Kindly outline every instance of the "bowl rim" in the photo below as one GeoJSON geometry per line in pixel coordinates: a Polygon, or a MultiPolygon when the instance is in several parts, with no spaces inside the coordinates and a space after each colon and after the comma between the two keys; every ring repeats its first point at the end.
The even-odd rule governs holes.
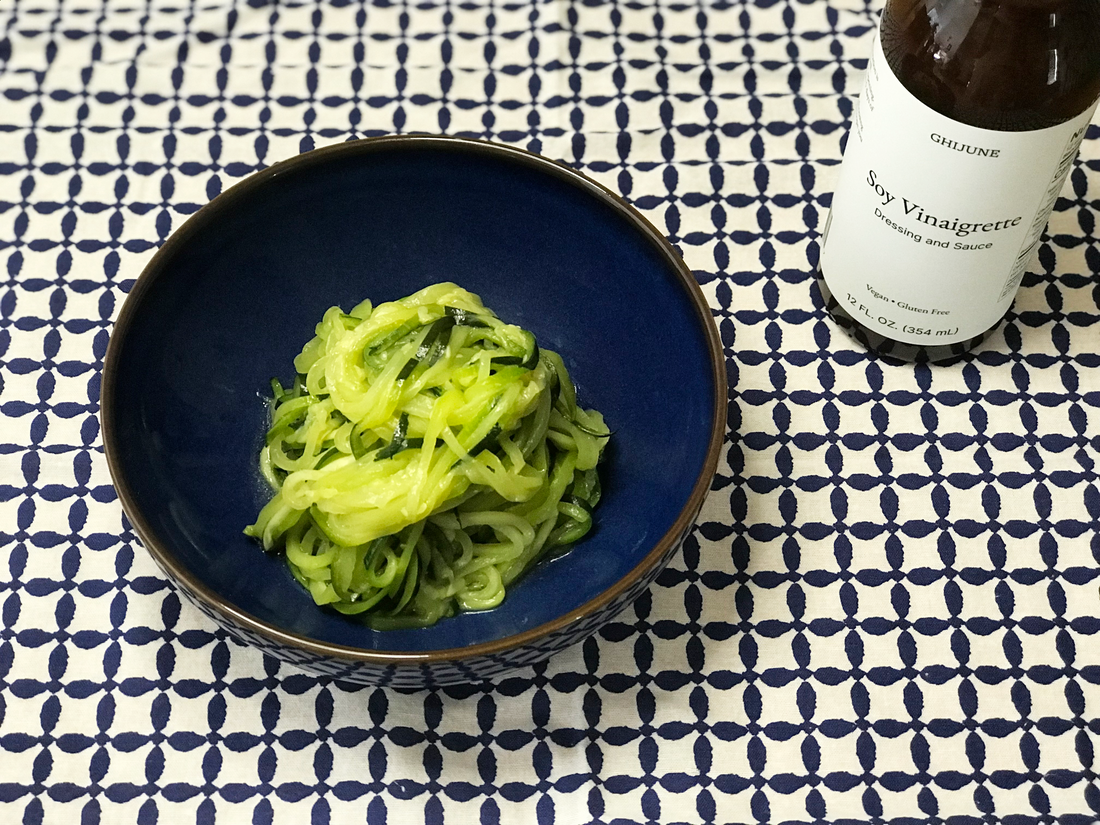
{"type": "Polygon", "coordinates": [[[603,609],[658,565],[684,538],[698,516],[713,481],[725,436],[728,393],[725,358],[713,315],[692,272],[671,242],[631,204],[602,184],[566,164],[516,146],[476,138],[430,134],[397,134],[362,138],[310,150],[250,174],[203,205],[167,238],[134,282],[110,334],[101,380],[100,424],[109,472],[124,512],[145,548],[174,582],[231,622],[280,645],[301,649],[322,657],[360,664],[410,666],[459,662],[481,656],[495,656],[552,635],[603,609]],[[664,258],[689,298],[706,339],[714,390],[711,429],[703,466],[676,520],[632,569],[604,591],[569,612],[522,632],[466,646],[419,651],[367,649],[313,639],[275,626],[244,611],[196,578],[177,559],[141,512],[134,494],[121,469],[120,436],[115,425],[116,373],[127,335],[149,289],[178,250],[216,214],[230,207],[278,175],[307,168],[347,154],[357,155],[411,149],[432,149],[468,153],[519,164],[542,171],[597,198],[629,221],[664,258]]]}

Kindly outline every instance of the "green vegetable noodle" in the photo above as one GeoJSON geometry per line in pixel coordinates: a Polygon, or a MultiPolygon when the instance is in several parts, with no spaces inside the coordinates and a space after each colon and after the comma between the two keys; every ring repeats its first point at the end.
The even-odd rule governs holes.
{"type": "Polygon", "coordinates": [[[460,610],[482,610],[500,605],[507,588],[538,559],[565,550],[588,532],[601,490],[596,468],[610,433],[600,413],[577,406],[575,390],[560,355],[538,347],[532,333],[501,321],[474,293],[444,282],[375,308],[367,300],[345,314],[338,306],[328,310],[294,363],[297,378],[289,389],[274,380],[271,422],[260,456],[260,469],[275,493],[245,532],[261,541],[265,551],[283,550],[291,572],[317,602],[346,614],[363,614],[377,628],[427,626],[460,610]]]}

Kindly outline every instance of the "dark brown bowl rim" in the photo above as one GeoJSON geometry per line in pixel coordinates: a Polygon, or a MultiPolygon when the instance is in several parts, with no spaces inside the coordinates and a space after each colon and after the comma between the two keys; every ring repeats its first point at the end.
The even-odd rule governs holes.
{"type": "Polygon", "coordinates": [[[305,650],[318,656],[362,664],[408,666],[457,662],[477,657],[499,655],[563,630],[608,605],[664,559],[685,536],[696,520],[714,479],[725,434],[727,383],[724,355],[712,313],[691,270],[667,238],[631,205],[603,185],[570,167],[525,149],[480,139],[430,134],[409,134],[370,137],[310,150],[247,176],[200,208],[173,232],[144,268],[129,293],[110,336],[102,377],[100,418],[108,467],[123,510],[143,544],[169,576],[228,620],[281,645],[305,650]],[[175,558],[144,517],[121,470],[117,454],[118,435],[114,423],[116,365],[129,327],[140,307],[144,295],[161,272],[162,264],[203,224],[206,214],[244,197],[271,178],[293,169],[305,168],[339,154],[374,152],[410,148],[431,148],[463,151],[505,159],[534,167],[578,187],[612,207],[661,250],[687,292],[707,338],[715,395],[712,423],[705,463],[676,521],[634,568],[595,598],[557,618],[523,632],[464,647],[422,651],[393,651],[357,648],[317,640],[278,628],[240,609],[191,575],[175,558]]]}

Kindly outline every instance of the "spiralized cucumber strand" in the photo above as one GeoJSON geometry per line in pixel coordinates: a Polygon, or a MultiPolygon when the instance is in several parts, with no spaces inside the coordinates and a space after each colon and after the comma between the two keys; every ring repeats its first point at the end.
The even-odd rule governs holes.
{"type": "Polygon", "coordinates": [[[338,306],[328,310],[293,363],[297,376],[291,387],[272,381],[271,422],[258,463],[274,494],[245,532],[259,540],[267,551],[282,551],[291,572],[317,603],[349,615],[362,613],[373,626],[381,628],[427,626],[460,610],[486,610],[501,604],[507,587],[540,558],[566,549],[589,532],[601,491],[596,468],[611,433],[598,412],[577,407],[575,390],[561,356],[539,348],[530,332],[501,321],[476,295],[448,282],[426,288],[404,299],[375,306],[365,300],[346,314],[338,306]]]}

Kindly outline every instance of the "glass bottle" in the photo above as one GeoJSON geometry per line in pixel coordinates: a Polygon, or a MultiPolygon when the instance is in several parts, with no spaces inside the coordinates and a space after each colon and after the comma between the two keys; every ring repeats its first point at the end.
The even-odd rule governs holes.
{"type": "Polygon", "coordinates": [[[1100,0],[887,0],[853,121],[822,244],[819,285],[828,310],[839,325],[872,351],[912,361],[938,361],[960,355],[978,345],[998,326],[1011,305],[1100,98],[1100,0]]]}

